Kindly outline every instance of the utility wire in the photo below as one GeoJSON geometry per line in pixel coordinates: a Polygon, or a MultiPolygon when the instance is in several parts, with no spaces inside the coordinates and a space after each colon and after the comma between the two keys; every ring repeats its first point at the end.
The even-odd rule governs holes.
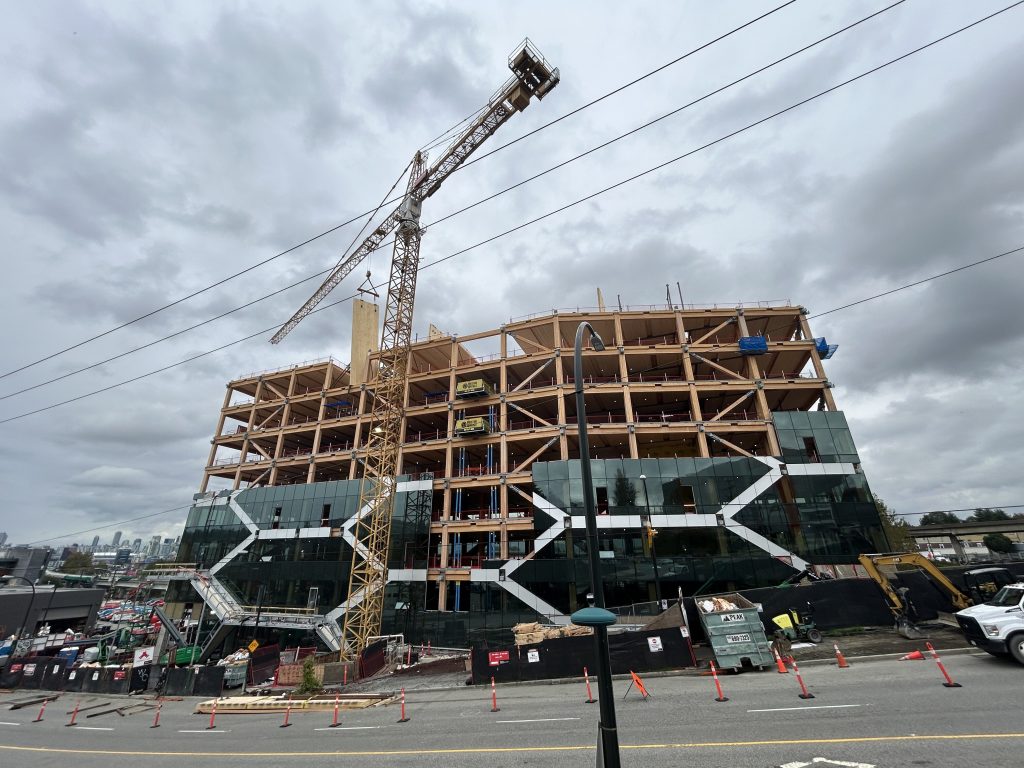
{"type": "Polygon", "coordinates": [[[867,297],[809,316],[808,319],[820,317],[849,308],[923,284],[932,280],[940,278],[1014,254],[1024,251],[1024,245],[1019,247],[940,273],[898,287],[884,292],[867,297]]]}
{"type": "MultiPolygon", "coordinates": [[[[191,299],[246,274],[355,222],[372,213],[370,209],[282,251],[207,286],[114,327],[29,363],[0,374],[2,379],[40,364],[132,325],[191,299]]],[[[636,79],[586,104],[510,143],[466,163],[462,167],[469,165],[522,139],[535,134],[568,117],[576,114],[670,66],[682,61],[691,55],[710,46],[796,2],[796,0],[789,0],[781,5],[761,15],[636,79]]],[[[381,206],[401,200],[400,196],[382,202],[381,206]]],[[[472,118],[465,118],[460,124],[472,118]]]]}
{"type": "MultiPolygon", "coordinates": [[[[273,325],[244,337],[165,366],[114,384],[47,406],[1,420],[0,424],[4,424],[88,398],[152,376],[192,362],[262,335],[278,328],[280,323],[273,325]]],[[[310,312],[311,315],[356,298],[358,294],[354,294],[322,306],[310,312]]],[[[371,286],[375,289],[382,287],[382,285],[371,286]]]]}
{"type": "Polygon", "coordinates": [[[1016,2],[901,55],[823,90],[815,94],[682,154],[574,201],[454,253],[423,265],[421,269],[431,267],[537,223],[660,170],[704,150],[726,141],[775,118],[785,114],[855,82],[867,77],[951,38],[1022,4],[1024,0],[1016,2]]]}
{"type": "MultiPolygon", "coordinates": [[[[893,3],[780,58],[637,127],[565,160],[549,168],[442,217],[423,227],[428,230],[457,216],[575,162],[616,142],[633,135],[745,81],[783,62],[809,50],[906,2],[906,0],[898,0],[893,3]]],[[[140,347],[37,384],[0,396],[0,401],[70,377],[113,361],[177,336],[283,292],[285,288],[203,322],[170,334],[140,347]]],[[[288,287],[293,287],[333,270],[323,270],[288,287]]],[[[370,254],[393,244],[393,240],[389,240],[375,247],[370,254]]],[[[358,238],[358,233],[344,253],[349,252],[358,238]]],[[[377,207],[377,212],[386,203],[382,202],[377,207]]],[[[366,222],[372,221],[372,214],[366,222]]],[[[359,234],[365,230],[365,223],[359,234]]]]}
{"type": "MultiPolygon", "coordinates": [[[[227,348],[244,342],[278,328],[279,323],[221,346],[146,373],[70,399],[0,420],[0,424],[4,424],[88,398],[191,362],[227,348]]],[[[855,306],[896,292],[912,285],[919,285],[934,279],[961,271],[970,267],[986,263],[1003,256],[1024,251],[1024,245],[1010,251],[969,264],[962,267],[919,280],[914,283],[854,302],[846,306],[855,306]]],[[[358,296],[354,294],[314,309],[310,314],[320,312],[354,299],[358,296]]],[[[478,246],[470,246],[469,248],[420,267],[421,270],[478,246]]],[[[838,311],[845,307],[838,307],[819,314],[827,314],[838,311]]],[[[375,290],[384,284],[372,286],[375,290]]]]}
{"type": "Polygon", "coordinates": [[[757,17],[723,34],[663,65],[553,120],[540,126],[536,129],[467,161],[460,168],[466,168],[521,141],[584,110],[668,68],[754,24],[793,4],[797,0],[789,0],[757,17]]]}
{"type": "Polygon", "coordinates": [[[100,530],[121,526],[125,524],[155,517],[188,509],[193,505],[184,505],[181,506],[135,517],[100,526],[69,533],[62,534],[48,538],[33,541],[29,543],[31,545],[43,543],[60,539],[64,539],[100,530]]]}
{"type": "Polygon", "coordinates": [[[147,343],[113,356],[28,387],[0,396],[0,401],[19,395],[68,378],[83,372],[88,371],[146,349],[204,326],[278,295],[302,284],[331,272],[333,268],[329,268],[307,277],[271,293],[224,312],[220,314],[147,343]]]}
{"type": "MultiPolygon", "coordinates": [[[[727,140],[759,125],[877,72],[995,17],[1024,3],[1024,0],[1018,1],[893,59],[837,84],[699,147],[577,200],[434,261],[420,266],[421,271],[483,246],[500,238],[518,231],[652,173],[698,152],[727,140]]],[[[64,401],[0,420],[3,424],[87,398],[156,374],[195,360],[263,334],[267,330],[262,330],[243,338],[153,371],[64,401]]],[[[977,262],[979,264],[1024,250],[1023,246],[977,262]]],[[[325,305],[314,311],[321,311],[352,299],[355,295],[325,305]]],[[[915,282],[916,285],[941,276],[937,275],[915,282]]],[[[945,275],[974,265],[966,265],[945,275]]]]}

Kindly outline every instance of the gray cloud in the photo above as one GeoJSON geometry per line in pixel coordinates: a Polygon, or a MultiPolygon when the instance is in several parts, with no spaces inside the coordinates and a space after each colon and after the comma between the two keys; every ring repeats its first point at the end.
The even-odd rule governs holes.
{"type": "MultiPolygon", "coordinates": [[[[586,11],[528,2],[479,10],[442,3],[423,8],[178,4],[170,13],[120,1],[97,7],[41,2],[26,6],[0,33],[6,100],[0,120],[0,224],[9,297],[0,306],[5,371],[152,309],[335,225],[378,201],[415,149],[484,103],[506,77],[505,54],[527,32],[563,74],[560,88],[503,127],[487,148],[506,142],[753,16],[768,4],[709,9],[665,3],[655,9],[658,22],[609,2],[591,3],[586,11]]],[[[594,304],[600,286],[608,304],[661,304],[667,283],[681,282],[687,303],[790,299],[818,312],[1019,244],[1024,207],[1018,178],[1024,159],[1024,107],[1005,89],[1024,75],[1013,12],[915,59],[630,185],[422,272],[413,332],[423,335],[429,322],[465,335],[528,313],[594,304]]],[[[1008,464],[1021,424],[1013,398],[1024,352],[1016,311],[1024,259],[1014,257],[811,322],[841,348],[829,365],[875,490],[900,510],[1006,503],[1020,495],[1019,474],[1008,464]]],[[[347,359],[349,303],[308,317],[281,346],[256,340],[122,388],[0,427],[0,481],[11,509],[47,511],[4,523],[15,540],[43,537],[187,504],[200,481],[226,380],[329,355],[347,359]]],[[[705,105],[429,230],[421,253],[426,264],[690,149],[997,6],[981,3],[900,10],[705,105]]],[[[691,99],[828,31],[862,11],[797,5],[745,33],[455,175],[424,208],[428,223],[691,99]]],[[[0,382],[2,394],[160,337],[334,264],[357,230],[354,225],[150,320],[0,382]]],[[[282,321],[313,291],[311,283],[128,359],[0,403],[0,419],[115,383],[282,321]]],[[[387,278],[389,251],[370,258],[329,300],[351,295],[369,267],[376,282],[387,278]]],[[[173,531],[180,514],[139,523],[132,531],[173,531]]]]}

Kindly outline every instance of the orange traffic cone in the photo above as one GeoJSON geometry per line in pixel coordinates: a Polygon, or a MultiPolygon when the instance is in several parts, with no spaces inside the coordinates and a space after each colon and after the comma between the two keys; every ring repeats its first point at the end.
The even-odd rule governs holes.
{"type": "Polygon", "coordinates": [[[925,660],[924,656],[920,650],[914,650],[914,651],[903,656],[900,660],[925,660]]]}
{"type": "Polygon", "coordinates": [[[843,669],[847,668],[850,666],[849,664],[838,647],[837,643],[834,643],[835,654],[836,656],[838,668],[843,669]]]}
{"type": "Polygon", "coordinates": [[[778,651],[773,649],[773,651],[777,665],[777,669],[778,673],[783,674],[788,674],[788,670],[778,651]]]}

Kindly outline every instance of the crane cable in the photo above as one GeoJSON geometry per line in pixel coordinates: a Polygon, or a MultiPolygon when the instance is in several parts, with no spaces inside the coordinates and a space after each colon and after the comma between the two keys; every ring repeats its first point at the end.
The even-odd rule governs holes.
{"type": "MultiPolygon", "coordinates": [[[[198,296],[252,271],[339,230],[357,221],[371,211],[366,211],[263,260],[255,263],[233,274],[157,308],[93,336],[28,363],[0,374],[0,380],[35,366],[123,329],[198,296]]],[[[781,5],[747,22],[635,80],[614,90],[617,93],[649,76],[685,59],[690,55],[732,35],[748,26],[769,16],[796,1],[789,0],[781,5]]],[[[576,114],[606,97],[601,97],[575,110],[570,114],[576,114]]],[[[535,133],[556,123],[553,122],[532,132],[535,133]]],[[[396,202],[402,198],[394,198],[384,203],[396,202]]]]}
{"type": "MultiPolygon", "coordinates": [[[[870,75],[993,18],[1024,3],[1024,0],[1018,1],[921,46],[837,84],[699,147],[544,214],[418,268],[422,270],[456,257],[553,216],[663,168],[700,151],[715,145],[870,75]]],[[[0,420],[1,425],[80,400],[147,377],[216,352],[260,335],[280,326],[276,325],[268,329],[260,331],[217,348],[139,376],[64,401],[0,420]]],[[[957,269],[956,271],[1022,251],[1024,245],[957,269]]],[[[318,308],[314,312],[338,305],[355,297],[351,296],[318,308]]],[[[916,284],[943,276],[937,275],[916,284]]]]}
{"type": "MultiPolygon", "coordinates": [[[[446,215],[424,226],[425,231],[472,209],[570,164],[670,117],[767,70],[906,2],[906,0],[899,0],[780,58],[641,125],[565,160],[549,168],[446,215]]],[[[0,401],[28,392],[117,360],[188,332],[258,303],[311,280],[331,272],[344,261],[344,256],[334,268],[320,271],[288,286],[196,324],[130,350],[36,384],[0,396],[0,401]]],[[[387,240],[371,250],[370,254],[393,245],[393,240],[387,240]]]]}

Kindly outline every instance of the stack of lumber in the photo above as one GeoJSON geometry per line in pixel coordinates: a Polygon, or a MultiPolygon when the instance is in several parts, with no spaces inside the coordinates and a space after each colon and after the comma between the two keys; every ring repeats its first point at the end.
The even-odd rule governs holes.
{"type": "Polygon", "coordinates": [[[514,636],[514,641],[517,646],[535,644],[546,640],[567,637],[572,637],[592,634],[592,628],[574,625],[562,626],[545,626],[535,622],[515,625],[512,629],[514,636]]]}

